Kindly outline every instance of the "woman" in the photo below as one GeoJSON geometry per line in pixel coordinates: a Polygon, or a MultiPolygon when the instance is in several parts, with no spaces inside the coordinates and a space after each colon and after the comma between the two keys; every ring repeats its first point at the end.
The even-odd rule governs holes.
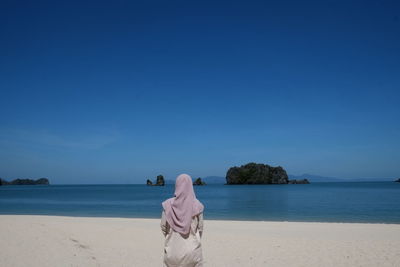
{"type": "Polygon", "coordinates": [[[168,199],[162,203],[163,209],[161,223],[161,228],[165,237],[164,260],[164,266],[171,267],[198,267],[202,266],[202,256],[201,239],[203,228],[203,213],[204,207],[199,200],[197,200],[193,189],[192,180],[190,176],[186,174],[182,174],[177,177],[175,185],[175,197],[168,199]]]}

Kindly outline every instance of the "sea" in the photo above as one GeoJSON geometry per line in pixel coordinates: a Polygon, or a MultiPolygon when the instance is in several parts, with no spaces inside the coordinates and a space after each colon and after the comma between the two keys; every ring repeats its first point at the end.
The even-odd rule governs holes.
{"type": "MultiPolygon", "coordinates": [[[[400,223],[400,183],[390,182],[320,182],[322,183],[278,185],[232,185],[212,184],[194,187],[197,197],[205,206],[204,219],[221,220],[281,221],[328,222],[394,223],[400,223]]],[[[130,185],[68,185],[0,186],[0,214],[22,214],[103,217],[148,218],[160,218],[162,209],[161,202],[174,194],[174,185],[158,186],[130,185]]]]}

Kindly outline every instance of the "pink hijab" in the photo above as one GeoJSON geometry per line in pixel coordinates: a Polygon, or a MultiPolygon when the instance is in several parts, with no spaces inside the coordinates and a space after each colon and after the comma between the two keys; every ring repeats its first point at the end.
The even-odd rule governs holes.
{"type": "Polygon", "coordinates": [[[162,203],[162,205],[165,211],[167,221],[172,228],[175,231],[185,235],[188,234],[190,229],[192,218],[204,211],[204,207],[201,202],[197,200],[193,189],[192,180],[190,176],[186,174],[182,174],[177,177],[175,185],[175,197],[168,199],[162,203]]]}

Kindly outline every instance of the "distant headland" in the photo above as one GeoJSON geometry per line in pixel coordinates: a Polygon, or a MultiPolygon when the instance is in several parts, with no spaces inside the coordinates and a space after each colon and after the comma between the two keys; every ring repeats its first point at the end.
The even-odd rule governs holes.
{"type": "Polygon", "coordinates": [[[50,184],[48,179],[46,178],[40,178],[36,180],[30,179],[20,179],[20,178],[12,180],[13,181],[9,182],[5,180],[0,178],[0,186],[9,185],[48,185],[50,184]]]}

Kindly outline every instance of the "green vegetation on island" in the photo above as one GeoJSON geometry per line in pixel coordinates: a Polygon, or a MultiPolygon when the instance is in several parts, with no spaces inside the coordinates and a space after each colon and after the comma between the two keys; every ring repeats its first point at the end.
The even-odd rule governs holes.
{"type": "Polygon", "coordinates": [[[50,184],[48,179],[46,178],[40,178],[36,180],[30,179],[20,179],[20,178],[12,180],[13,181],[9,182],[1,178],[0,179],[0,186],[7,185],[48,185],[50,184]]]}
{"type": "Polygon", "coordinates": [[[306,179],[300,180],[289,180],[286,172],[284,168],[280,166],[275,167],[265,164],[249,163],[238,167],[237,166],[229,168],[226,175],[226,181],[228,185],[247,184],[307,184],[310,182],[306,179]]]}

